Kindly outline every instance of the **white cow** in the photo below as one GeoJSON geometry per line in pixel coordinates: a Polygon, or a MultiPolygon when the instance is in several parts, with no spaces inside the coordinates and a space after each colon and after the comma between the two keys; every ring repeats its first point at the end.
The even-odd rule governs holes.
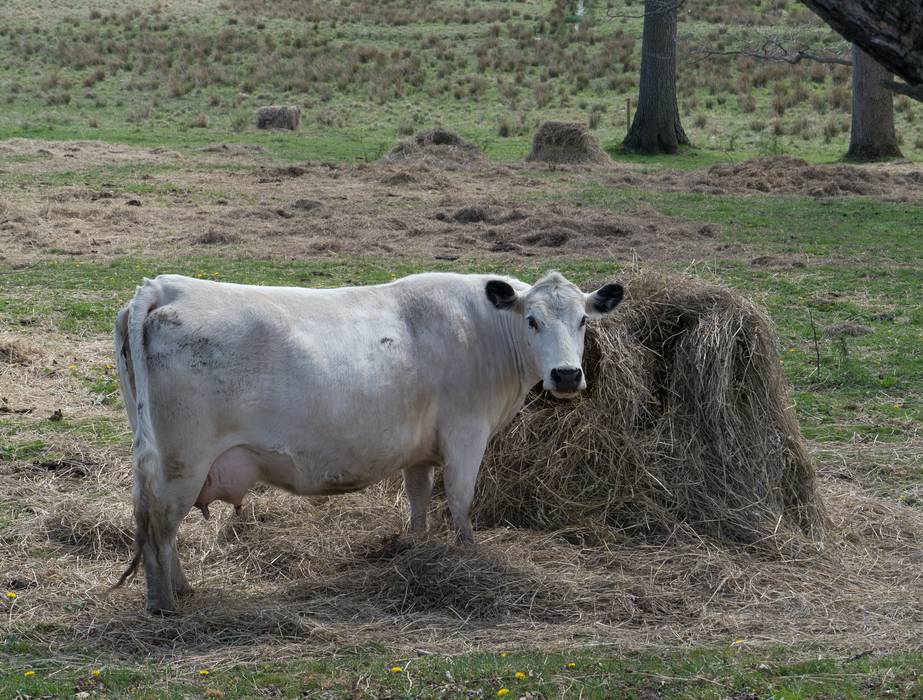
{"type": "Polygon", "coordinates": [[[238,506],[246,490],[259,481],[299,494],[337,494],[361,489],[403,469],[413,531],[425,529],[435,464],[443,464],[445,488],[459,543],[473,542],[469,513],[477,475],[489,438],[521,409],[528,392],[539,382],[558,397],[571,397],[587,386],[581,368],[586,320],[612,310],[624,295],[620,284],[608,284],[588,295],[554,271],[531,287],[517,279],[427,272],[377,286],[324,289],[248,286],[166,275],[145,282],[117,316],[114,341],[123,398],[134,433],[134,510],[137,528],[135,557],[117,585],[123,583],[143,559],[149,611],[173,611],[176,595],[189,590],[175,549],[178,524],[195,504],[207,518],[209,501],[220,499],[238,506]]]}

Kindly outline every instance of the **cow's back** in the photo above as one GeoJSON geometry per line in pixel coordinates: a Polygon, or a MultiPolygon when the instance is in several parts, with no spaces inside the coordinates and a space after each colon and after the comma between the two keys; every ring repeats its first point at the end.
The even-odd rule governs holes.
{"type": "Polygon", "coordinates": [[[477,392],[465,392],[465,385],[483,363],[477,354],[485,341],[482,314],[490,313],[478,280],[459,275],[420,275],[387,285],[327,290],[231,285],[173,276],[160,277],[152,283],[160,285],[160,304],[150,312],[144,328],[152,395],[157,404],[155,423],[163,441],[174,443],[194,439],[217,441],[226,439],[299,454],[316,464],[364,463],[372,473],[427,458],[435,453],[439,421],[447,411],[463,410],[465,400],[477,398],[477,392]]]}

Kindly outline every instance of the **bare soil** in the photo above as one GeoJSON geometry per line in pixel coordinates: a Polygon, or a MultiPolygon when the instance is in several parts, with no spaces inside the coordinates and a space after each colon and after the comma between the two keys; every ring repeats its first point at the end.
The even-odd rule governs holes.
{"type": "Polygon", "coordinates": [[[163,149],[143,149],[92,142],[50,142],[15,139],[0,143],[0,172],[20,180],[15,186],[3,186],[0,207],[0,261],[23,263],[67,255],[93,259],[132,255],[163,257],[186,254],[230,255],[292,260],[343,255],[379,255],[418,260],[565,258],[598,258],[617,261],[686,260],[693,249],[696,257],[753,260],[753,265],[777,266],[753,247],[723,242],[719,227],[661,215],[643,204],[621,211],[560,202],[563,195],[599,181],[651,189],[737,194],[834,196],[857,193],[894,200],[923,197],[923,171],[917,166],[812,166],[792,157],[774,157],[686,172],[641,173],[638,169],[616,164],[573,167],[492,163],[480,157],[460,158],[458,145],[426,144],[406,160],[355,165],[278,164],[258,146],[247,144],[213,144],[186,155],[163,149]],[[28,180],[24,176],[58,173],[105,173],[105,167],[133,164],[164,166],[134,177],[114,176],[90,187],[28,180]],[[484,212],[476,217],[458,213],[466,211],[484,212]]]}
{"type": "MultiPolygon", "coordinates": [[[[216,144],[194,159],[135,150],[136,162],[175,163],[177,168],[141,176],[141,183],[150,194],[121,190],[115,182],[96,187],[32,185],[11,190],[0,224],[0,258],[15,263],[63,255],[102,258],[126,255],[224,254],[283,259],[302,259],[341,255],[384,255],[408,259],[518,259],[544,256],[622,260],[666,260],[682,256],[691,244],[704,255],[720,249],[725,257],[735,254],[721,242],[718,228],[659,215],[647,206],[621,212],[543,201],[547,197],[581,186],[587,170],[531,170],[521,165],[497,165],[478,159],[458,168],[456,159],[439,160],[442,144],[430,147],[425,159],[358,165],[274,164],[244,144],[216,144]],[[458,211],[483,210],[484,216],[465,219],[458,211]]],[[[111,157],[128,158],[128,150],[69,146],[58,144],[47,162],[19,162],[4,166],[12,173],[38,172],[41,168],[87,170],[112,164],[111,157]]],[[[9,148],[46,150],[36,142],[16,143],[9,148]]]]}

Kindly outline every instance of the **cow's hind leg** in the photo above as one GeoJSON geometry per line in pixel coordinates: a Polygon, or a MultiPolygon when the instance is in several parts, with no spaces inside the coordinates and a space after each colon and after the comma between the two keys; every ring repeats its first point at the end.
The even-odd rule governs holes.
{"type": "Polygon", "coordinates": [[[411,531],[415,533],[425,532],[427,525],[427,513],[432,493],[434,469],[432,465],[418,466],[404,468],[403,473],[405,490],[409,501],[411,531]]]}
{"type": "Polygon", "coordinates": [[[136,516],[147,585],[147,608],[150,613],[169,614],[175,610],[177,597],[189,592],[190,588],[181,566],[177,549],[177,533],[183,517],[190,511],[207,472],[207,465],[201,469],[192,470],[192,474],[171,478],[170,465],[165,465],[166,478],[157,489],[148,490],[155,497],[143,500],[136,507],[136,516]]]}
{"type": "Polygon", "coordinates": [[[468,430],[451,432],[451,437],[444,439],[442,449],[444,461],[444,482],[446,494],[456,532],[456,539],[459,544],[474,544],[473,531],[470,519],[470,507],[473,500],[477,478],[489,435],[487,426],[473,426],[468,430]]]}

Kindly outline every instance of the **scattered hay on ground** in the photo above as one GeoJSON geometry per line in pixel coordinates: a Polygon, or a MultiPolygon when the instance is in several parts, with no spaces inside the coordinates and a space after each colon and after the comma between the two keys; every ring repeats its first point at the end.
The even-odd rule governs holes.
{"type": "Polygon", "coordinates": [[[824,328],[823,332],[825,336],[830,338],[846,336],[857,337],[869,334],[874,331],[871,327],[851,321],[847,321],[839,323],[833,324],[824,328]]]}
{"type": "MultiPolygon", "coordinates": [[[[532,457],[537,486],[514,484],[495,451],[523,436],[502,437],[484,468],[484,485],[501,475],[507,505],[481,490],[475,502],[481,524],[474,548],[458,548],[441,517],[426,538],[401,534],[408,515],[396,481],[340,497],[304,499],[261,488],[248,497],[241,516],[219,503],[207,522],[194,510],[181,525],[179,552],[194,592],[181,602],[178,616],[159,618],[143,615],[143,577],[109,594],[132,551],[130,431],[118,445],[102,444],[86,431],[47,432],[44,421],[49,407],[66,398],[66,416],[95,416],[126,425],[119,406],[99,405],[87,386],[64,373],[38,373],[15,365],[0,373],[0,394],[15,404],[40,405],[42,416],[16,416],[16,442],[46,441],[43,455],[0,455],[0,489],[10,516],[0,538],[0,581],[21,593],[5,618],[8,634],[36,647],[135,661],[140,657],[211,665],[338,653],[374,642],[405,653],[522,648],[558,649],[599,642],[634,648],[728,643],[742,637],[751,645],[799,644],[867,650],[894,650],[923,644],[921,626],[907,622],[923,619],[923,512],[900,490],[882,497],[881,476],[898,466],[909,474],[919,470],[920,444],[827,446],[819,454],[820,500],[797,490],[806,482],[799,441],[786,446],[771,441],[787,431],[776,412],[777,376],[764,372],[774,361],[764,317],[729,292],[690,280],[625,275],[629,296],[612,324],[599,325],[588,339],[589,396],[570,405],[537,399],[511,431],[547,430],[544,457],[532,457]],[[629,484],[614,483],[598,455],[618,455],[627,425],[637,452],[652,445],[657,454],[638,456],[645,468],[618,472],[629,484]],[[822,549],[784,545],[816,538],[801,527],[799,513],[810,523],[822,500],[829,518],[822,549]],[[693,449],[709,447],[695,429],[712,439],[717,456],[734,453],[734,445],[775,453],[720,463],[693,449]],[[59,457],[92,465],[84,477],[32,463],[59,457]],[[781,506],[779,532],[752,543],[781,506]],[[742,513],[759,484],[774,484],[761,503],[742,513]],[[506,523],[516,515],[532,527],[485,527],[489,516],[506,523]],[[753,442],[748,429],[762,416],[767,442],[753,442]],[[789,471],[757,468],[790,454],[789,471]],[[670,453],[668,429],[689,449],[670,453]],[[715,433],[716,425],[735,425],[734,436],[715,433]],[[688,502],[704,488],[708,499],[702,504],[688,502]],[[554,467],[554,462],[571,464],[569,475],[554,467]],[[603,404],[609,416],[587,415],[603,404]],[[604,423],[615,438],[593,430],[604,423]],[[718,522],[702,522],[718,510],[718,522]],[[686,415],[693,404],[701,416],[686,415]]],[[[44,331],[42,337],[49,356],[91,367],[109,361],[110,343],[103,335],[83,340],[44,331]]]]}
{"type": "Polygon", "coordinates": [[[210,229],[196,238],[195,243],[206,245],[225,245],[234,243],[240,241],[240,236],[232,232],[215,229],[210,229]]]}
{"type": "Polygon", "coordinates": [[[205,146],[199,149],[202,153],[213,153],[226,156],[233,156],[248,157],[266,153],[266,149],[262,145],[242,143],[231,143],[224,142],[205,146]]]}
{"type": "Polygon", "coordinates": [[[784,155],[754,158],[737,164],[720,164],[692,171],[669,171],[641,176],[628,176],[633,180],[664,190],[702,193],[716,195],[731,194],[794,195],[820,197],[863,195],[882,197],[888,199],[902,199],[923,195],[923,173],[916,171],[891,171],[882,168],[853,165],[812,165],[799,158],[784,155]]]}
{"type": "Polygon", "coordinates": [[[295,106],[286,106],[275,105],[259,108],[257,114],[257,129],[281,129],[294,131],[299,128],[301,121],[301,111],[299,107],[295,106]]]}
{"type": "Polygon", "coordinates": [[[481,150],[473,143],[464,139],[454,132],[440,127],[422,131],[407,139],[398,143],[383,157],[382,161],[388,163],[412,161],[438,167],[450,169],[483,161],[481,150]]]}
{"type": "Polygon", "coordinates": [[[614,527],[621,535],[665,540],[683,531],[776,552],[787,551],[791,544],[817,544],[823,535],[824,511],[815,488],[814,466],[807,455],[789,399],[777,352],[777,339],[771,322],[761,310],[730,290],[688,278],[635,273],[623,279],[629,297],[618,312],[588,327],[584,365],[590,390],[576,402],[561,402],[542,394],[534,396],[512,426],[490,444],[479,487],[474,516],[483,524],[570,531],[579,537],[596,537],[614,527]]]}
{"type": "Polygon", "coordinates": [[[33,345],[19,338],[3,334],[0,334],[0,367],[4,364],[28,366],[38,360],[42,355],[41,351],[33,345]]]}
{"type": "Polygon", "coordinates": [[[531,151],[525,156],[525,161],[565,164],[604,163],[609,161],[608,155],[602,150],[594,137],[583,124],[552,121],[543,122],[534,136],[531,151]]]}

